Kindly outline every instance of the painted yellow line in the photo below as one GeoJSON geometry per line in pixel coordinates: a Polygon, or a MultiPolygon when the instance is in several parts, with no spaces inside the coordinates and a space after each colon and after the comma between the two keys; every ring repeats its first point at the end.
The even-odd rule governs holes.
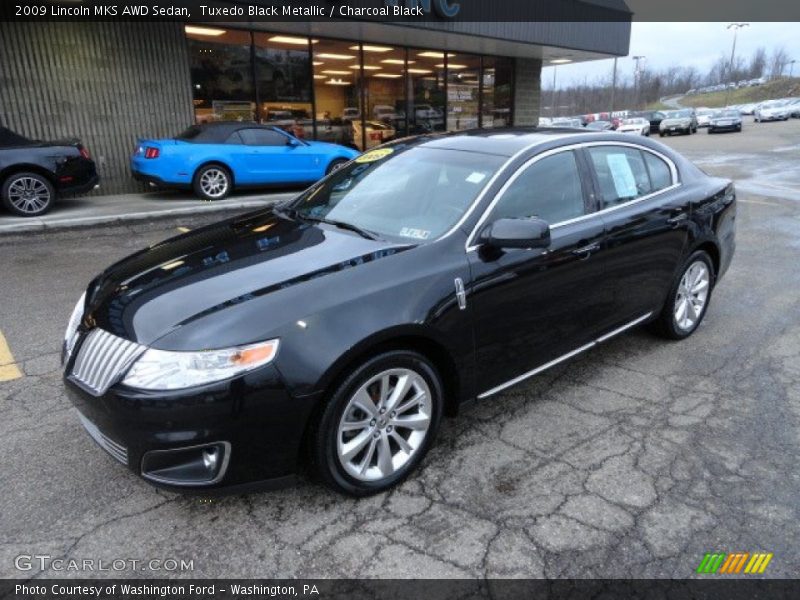
{"type": "Polygon", "coordinates": [[[22,374],[16,363],[4,336],[0,330],[0,381],[8,381],[20,378],[22,374]]]}
{"type": "Polygon", "coordinates": [[[181,233],[186,233],[191,231],[191,229],[186,227],[177,227],[178,231],[183,232],[181,233]]]}

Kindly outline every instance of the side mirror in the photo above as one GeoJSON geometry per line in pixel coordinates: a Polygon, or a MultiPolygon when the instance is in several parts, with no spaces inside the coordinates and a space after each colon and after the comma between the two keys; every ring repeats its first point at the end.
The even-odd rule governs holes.
{"type": "Polygon", "coordinates": [[[291,138],[287,138],[287,143],[286,145],[293,148],[296,147],[300,146],[300,142],[297,139],[289,137],[291,138]]]}
{"type": "Polygon", "coordinates": [[[538,218],[519,219],[503,218],[494,222],[481,233],[481,241],[486,245],[497,248],[521,248],[525,249],[536,248],[547,248],[550,244],[550,228],[547,222],[538,218]]]}

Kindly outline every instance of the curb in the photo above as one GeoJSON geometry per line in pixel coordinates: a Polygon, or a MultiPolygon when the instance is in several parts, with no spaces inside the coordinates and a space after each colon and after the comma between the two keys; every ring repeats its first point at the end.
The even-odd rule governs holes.
{"type": "Polygon", "coordinates": [[[96,226],[111,227],[139,221],[166,219],[185,216],[207,215],[245,209],[255,209],[269,206],[275,203],[295,197],[296,193],[273,194],[265,198],[245,200],[230,204],[221,205],[209,202],[201,204],[176,208],[117,214],[101,215],[81,217],[63,217],[54,219],[40,218],[20,218],[20,222],[0,225],[0,237],[31,233],[56,232],[67,230],[86,228],[96,226]]]}

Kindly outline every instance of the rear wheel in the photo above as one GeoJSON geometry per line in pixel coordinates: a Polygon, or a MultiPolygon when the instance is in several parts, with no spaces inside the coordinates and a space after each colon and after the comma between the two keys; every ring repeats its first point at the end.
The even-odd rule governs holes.
{"type": "Polygon", "coordinates": [[[33,217],[43,215],[52,207],[55,197],[55,191],[53,185],[44,177],[38,174],[29,172],[23,172],[9,176],[3,184],[1,196],[4,205],[8,210],[17,215],[27,217],[33,217]]]}
{"type": "Polygon", "coordinates": [[[193,181],[193,188],[196,195],[202,199],[211,201],[224,199],[230,194],[232,187],[232,178],[229,171],[225,167],[215,164],[202,166],[195,174],[193,181]]]}
{"type": "Polygon", "coordinates": [[[365,496],[383,491],[399,483],[419,464],[432,444],[441,418],[443,401],[441,380],[434,366],[422,355],[409,351],[393,351],[379,355],[356,368],[338,387],[313,424],[310,440],[311,467],[324,483],[336,490],[355,496],[365,496]]]}
{"type": "Polygon", "coordinates": [[[704,251],[695,251],[686,261],[672,285],[666,302],[659,317],[653,324],[656,332],[665,337],[676,340],[684,339],[693,333],[704,318],[710,299],[714,283],[714,273],[713,264],[708,254],[704,251]]]}

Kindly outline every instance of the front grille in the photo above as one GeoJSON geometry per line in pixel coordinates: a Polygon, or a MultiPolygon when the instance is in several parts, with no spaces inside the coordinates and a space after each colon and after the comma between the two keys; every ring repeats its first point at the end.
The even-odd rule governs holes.
{"type": "Polygon", "coordinates": [[[126,447],[112,440],[102,433],[96,425],[82,414],[79,412],[79,417],[83,426],[96,443],[109,453],[113,458],[126,465],[128,464],[128,456],[126,447]]]}
{"type": "Polygon", "coordinates": [[[110,386],[114,384],[135,359],[147,348],[143,346],[123,339],[96,327],[89,332],[81,346],[72,368],[72,377],[95,395],[99,396],[105,393],[110,386]]]}

